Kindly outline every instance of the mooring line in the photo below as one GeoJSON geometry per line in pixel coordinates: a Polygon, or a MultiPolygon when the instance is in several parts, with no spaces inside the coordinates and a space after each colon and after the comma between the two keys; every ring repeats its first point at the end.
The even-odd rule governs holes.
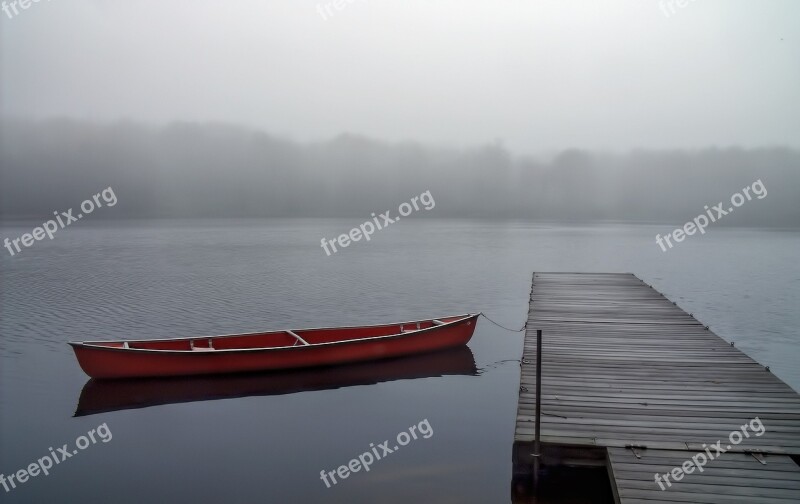
{"type": "Polygon", "coordinates": [[[479,315],[483,316],[485,319],[497,326],[507,331],[516,333],[521,332],[526,329],[527,323],[527,321],[520,329],[516,330],[506,327],[496,322],[490,318],[484,313],[480,311],[479,315]]]}

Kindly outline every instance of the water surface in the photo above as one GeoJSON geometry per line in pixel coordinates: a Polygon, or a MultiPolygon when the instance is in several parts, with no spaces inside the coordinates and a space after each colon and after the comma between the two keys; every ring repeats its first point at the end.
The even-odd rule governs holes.
{"type": "MultiPolygon", "coordinates": [[[[798,322],[800,233],[719,227],[663,253],[653,238],[665,228],[652,226],[560,226],[510,222],[407,219],[327,257],[319,240],[345,233],[360,223],[351,219],[323,220],[182,221],[105,223],[85,221],[16,255],[0,258],[0,472],[8,475],[105,422],[113,435],[112,441],[94,445],[2,497],[5,502],[296,502],[469,503],[510,502],[512,446],[522,338],[481,320],[469,345],[475,368],[468,363],[396,366],[394,370],[354,372],[355,376],[283,378],[283,389],[258,377],[211,384],[202,380],[149,390],[151,395],[129,408],[102,408],[74,417],[86,380],[65,341],[110,338],[159,338],[321,326],[370,324],[482,311],[507,326],[520,327],[525,320],[531,275],[535,271],[602,271],[635,273],[795,388],[800,389],[798,322]],[[329,489],[320,479],[320,470],[332,470],[424,419],[429,421],[434,435],[416,441],[329,489]],[[200,400],[206,391],[214,400],[200,400]]],[[[93,398],[126,403],[131,393],[107,388],[93,398]]],[[[37,222],[3,226],[1,239],[29,232],[37,222]]]]}

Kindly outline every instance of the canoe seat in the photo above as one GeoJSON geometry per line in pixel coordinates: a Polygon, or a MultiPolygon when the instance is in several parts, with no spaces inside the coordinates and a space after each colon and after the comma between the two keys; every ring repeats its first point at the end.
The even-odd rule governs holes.
{"type": "Polygon", "coordinates": [[[209,338],[208,342],[208,346],[206,347],[200,346],[202,347],[198,347],[194,345],[194,340],[190,340],[190,349],[193,351],[212,351],[216,350],[213,347],[212,342],[209,338]]]}

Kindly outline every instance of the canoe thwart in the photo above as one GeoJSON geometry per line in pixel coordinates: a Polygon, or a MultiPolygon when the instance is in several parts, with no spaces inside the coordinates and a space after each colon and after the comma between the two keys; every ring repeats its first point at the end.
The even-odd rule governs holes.
{"type": "Polygon", "coordinates": [[[286,330],[285,332],[290,335],[294,337],[298,342],[303,344],[304,345],[309,345],[309,343],[291,330],[286,330]]]}

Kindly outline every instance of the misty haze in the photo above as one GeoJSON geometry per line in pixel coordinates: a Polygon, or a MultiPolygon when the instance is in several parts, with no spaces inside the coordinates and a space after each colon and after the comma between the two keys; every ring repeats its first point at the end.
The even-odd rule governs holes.
{"type": "Polygon", "coordinates": [[[499,218],[581,222],[598,221],[678,223],[761,177],[766,187],[777,188],[756,209],[735,214],[726,224],[795,227],[800,220],[800,152],[789,148],[666,150],[637,150],[620,155],[569,148],[545,159],[521,156],[496,143],[456,150],[409,142],[391,143],[346,133],[331,140],[314,143],[296,143],[259,131],[232,126],[177,123],[157,128],[128,123],[101,126],[77,121],[56,120],[47,122],[7,121],[3,124],[2,174],[4,218],[46,218],[49,208],[65,208],[83,199],[87,180],[100,180],[125,194],[127,203],[107,217],[362,217],[400,201],[424,187],[431,190],[441,204],[435,215],[444,218],[499,218]]]}

